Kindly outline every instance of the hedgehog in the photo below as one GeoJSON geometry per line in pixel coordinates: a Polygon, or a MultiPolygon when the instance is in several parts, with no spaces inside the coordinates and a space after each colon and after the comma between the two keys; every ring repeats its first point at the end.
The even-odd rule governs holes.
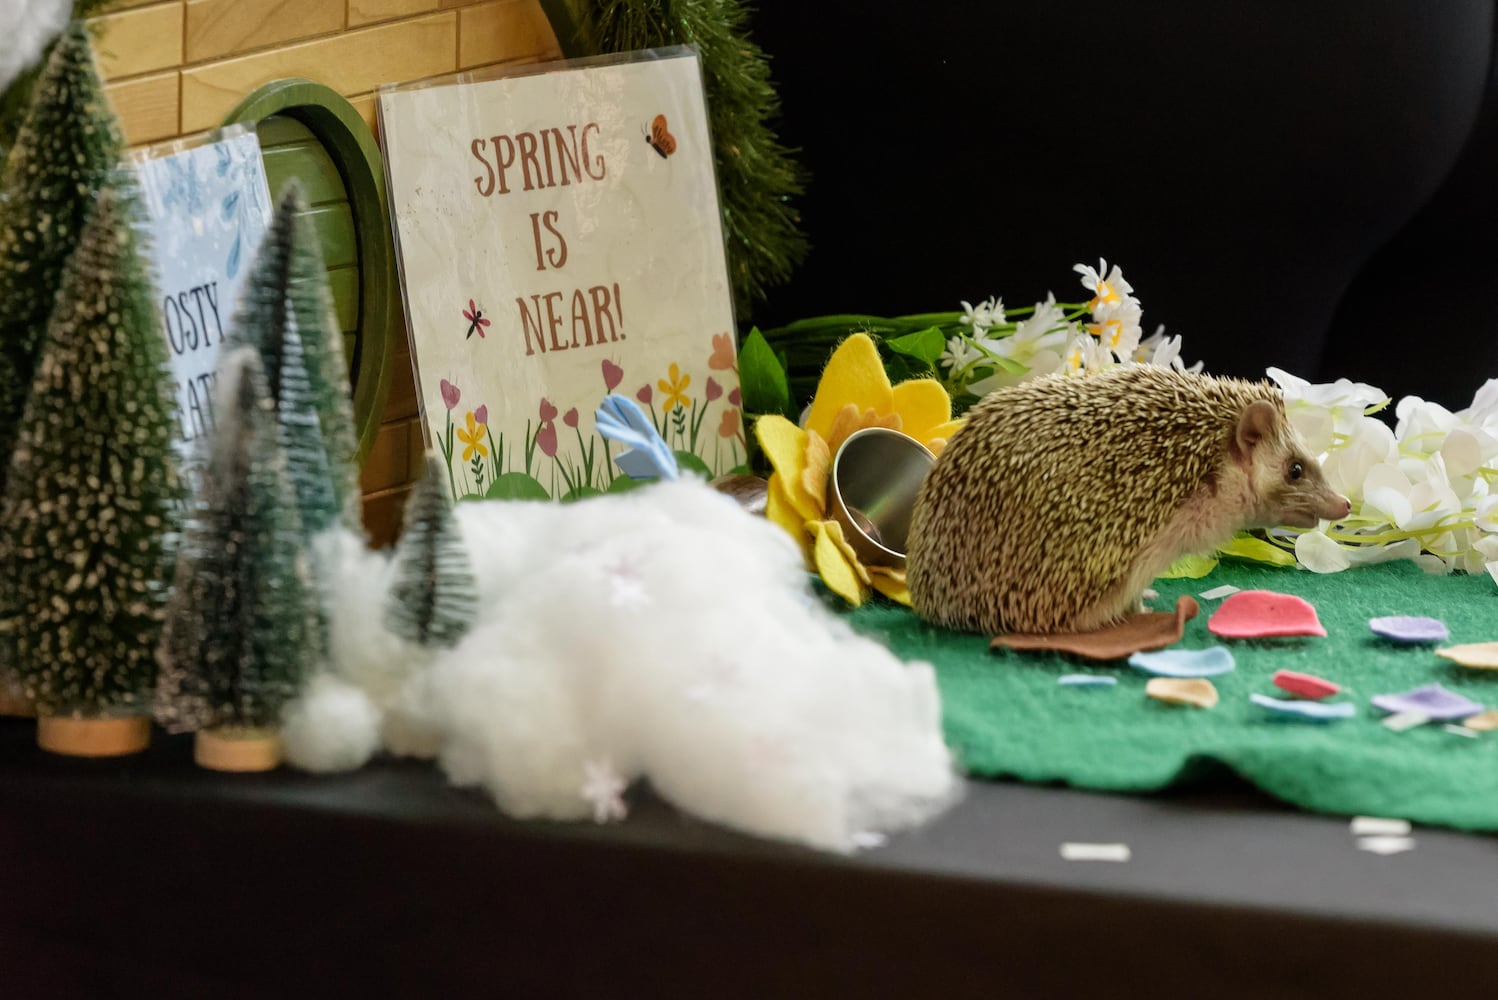
{"type": "Polygon", "coordinates": [[[1240,529],[1284,525],[1307,528],[1348,515],[1350,501],[1333,490],[1287,419],[1281,392],[1270,383],[1211,377],[1152,366],[1132,365],[1083,376],[1053,374],[997,390],[976,403],[928,474],[915,501],[908,547],[908,582],[913,607],[925,620],[951,628],[992,634],[1082,632],[1107,626],[1141,607],[1144,588],[1182,555],[1213,550],[1240,529]]]}

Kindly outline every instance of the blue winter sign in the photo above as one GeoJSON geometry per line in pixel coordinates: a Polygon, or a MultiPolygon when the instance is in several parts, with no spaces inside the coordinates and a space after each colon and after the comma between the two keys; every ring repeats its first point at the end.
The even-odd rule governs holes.
{"type": "Polygon", "coordinates": [[[168,345],[179,401],[181,457],[193,483],[201,460],[199,443],[213,428],[214,385],[220,348],[226,336],[256,249],[272,218],[272,207],[257,136],[253,131],[238,126],[219,132],[214,141],[185,148],[179,142],[150,150],[134,159],[145,210],[146,252],[152,264],[159,294],[158,307],[168,345]]]}

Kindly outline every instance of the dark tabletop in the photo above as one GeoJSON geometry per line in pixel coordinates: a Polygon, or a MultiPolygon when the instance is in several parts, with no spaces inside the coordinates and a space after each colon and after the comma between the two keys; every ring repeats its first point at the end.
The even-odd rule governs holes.
{"type": "Polygon", "coordinates": [[[689,818],[637,787],[626,822],[610,826],[510,821],[479,793],[450,788],[433,765],[382,761],[353,774],[224,776],[195,769],[188,738],[158,736],[147,755],[113,762],[57,759],[34,750],[30,722],[0,719],[0,996],[264,996],[365,994],[407,996],[920,996],[1137,995],[1230,996],[1426,995],[1434,989],[1486,989],[1498,967],[1498,840],[1418,827],[1414,851],[1384,858],[1357,849],[1346,818],[1300,814],[1222,776],[1168,796],[1128,797],[1001,783],[969,783],[962,803],[931,824],[850,858],[738,835],[689,818]],[[1061,842],[1128,843],[1129,863],[1063,861],[1061,842]]]}

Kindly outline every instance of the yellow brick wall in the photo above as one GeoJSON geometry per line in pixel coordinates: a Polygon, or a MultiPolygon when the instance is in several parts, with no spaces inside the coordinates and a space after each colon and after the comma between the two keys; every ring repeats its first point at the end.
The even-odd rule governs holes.
{"type": "MultiPolygon", "coordinates": [[[[504,63],[520,63],[559,58],[559,47],[537,0],[119,0],[96,19],[97,46],[109,93],[130,144],[147,144],[216,127],[239,101],[264,83],[287,77],[306,77],[343,93],[375,129],[374,92],[381,85],[504,63]]],[[[401,510],[411,484],[422,470],[422,438],[406,334],[398,328],[391,389],[379,434],[362,471],[365,521],[376,544],[388,544],[398,534],[401,510]]]]}

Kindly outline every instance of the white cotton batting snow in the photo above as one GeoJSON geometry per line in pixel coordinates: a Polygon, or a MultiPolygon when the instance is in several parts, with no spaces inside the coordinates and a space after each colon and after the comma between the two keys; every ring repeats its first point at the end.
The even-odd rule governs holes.
{"type": "MultiPolygon", "coordinates": [[[[390,563],[346,534],[320,539],[319,555],[334,560],[340,587],[332,602],[332,679],[314,686],[288,717],[305,728],[366,724],[347,704],[349,689],[358,689],[378,716],[387,752],[435,758],[454,784],[482,786],[511,816],[568,819],[590,818],[594,806],[581,794],[587,763],[608,759],[626,780],[646,778],[661,796],[689,813],[749,832],[845,851],[869,842],[869,834],[920,824],[950,803],[960,787],[942,737],[937,687],[929,664],[904,664],[880,643],[857,635],[809,594],[799,552],[782,531],[697,480],[690,479],[568,505],[527,502],[466,502],[455,510],[478,581],[478,621],[456,649],[420,651],[381,627],[390,563]]],[[[359,766],[352,751],[361,740],[328,736],[286,740],[289,760],[314,770],[359,766]]]]}
{"type": "Polygon", "coordinates": [[[67,23],[73,6],[72,0],[0,0],[0,23],[6,27],[0,34],[0,92],[4,91],[19,74],[37,63],[45,48],[62,30],[67,23]]]}

